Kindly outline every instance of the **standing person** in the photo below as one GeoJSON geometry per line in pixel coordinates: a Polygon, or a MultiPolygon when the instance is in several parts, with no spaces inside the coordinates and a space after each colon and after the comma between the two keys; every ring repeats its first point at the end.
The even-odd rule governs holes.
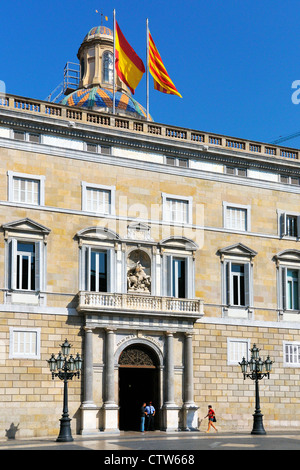
{"type": "Polygon", "coordinates": [[[146,407],[147,419],[147,423],[146,430],[150,431],[148,430],[154,431],[154,423],[155,409],[151,401],[150,401],[146,407]]]}
{"type": "Polygon", "coordinates": [[[143,402],[140,412],[141,421],[140,424],[140,431],[143,432],[144,432],[145,428],[145,419],[147,415],[146,410],[146,402],[143,402]]]}
{"type": "Polygon", "coordinates": [[[208,405],[208,412],[205,418],[208,417],[208,428],[206,432],[208,433],[210,429],[211,425],[215,430],[216,431],[218,431],[216,427],[215,427],[213,423],[216,422],[215,414],[214,410],[213,410],[211,405],[208,405]]]}

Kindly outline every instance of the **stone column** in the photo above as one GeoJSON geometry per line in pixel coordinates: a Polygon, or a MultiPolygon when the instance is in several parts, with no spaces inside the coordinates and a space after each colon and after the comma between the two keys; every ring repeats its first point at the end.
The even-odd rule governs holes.
{"type": "Polygon", "coordinates": [[[99,426],[97,423],[97,411],[98,409],[94,403],[93,398],[93,329],[91,328],[85,327],[85,341],[84,345],[83,366],[83,401],[81,407],[81,434],[86,435],[99,433],[99,426]]]}
{"type": "Polygon", "coordinates": [[[175,403],[174,376],[174,340],[173,333],[167,331],[165,334],[166,353],[165,362],[166,367],[165,380],[165,400],[163,408],[164,410],[164,427],[166,431],[171,431],[178,430],[178,413],[179,407],[175,403]]]}
{"type": "Polygon", "coordinates": [[[118,407],[115,401],[115,384],[114,361],[114,328],[107,328],[105,342],[106,340],[105,351],[105,373],[104,377],[105,383],[105,400],[103,406],[103,410],[104,414],[103,418],[104,426],[104,431],[115,432],[119,431],[118,426],[118,407]]]}
{"type": "Polygon", "coordinates": [[[198,429],[198,416],[197,412],[198,408],[194,402],[193,377],[193,344],[192,346],[193,333],[188,331],[185,335],[184,350],[184,394],[183,417],[184,430],[193,430],[198,429]]]}
{"type": "Polygon", "coordinates": [[[84,376],[84,384],[83,395],[84,399],[83,401],[83,405],[89,405],[93,404],[93,329],[85,327],[85,339],[84,358],[83,362],[84,376]]]}

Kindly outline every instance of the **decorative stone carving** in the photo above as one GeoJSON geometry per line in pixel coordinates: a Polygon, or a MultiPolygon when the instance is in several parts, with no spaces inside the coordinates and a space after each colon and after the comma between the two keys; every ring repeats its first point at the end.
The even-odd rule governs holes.
{"type": "Polygon", "coordinates": [[[139,260],[133,268],[129,268],[127,274],[128,292],[141,292],[150,293],[151,279],[150,275],[146,275],[145,268],[141,264],[139,260]]]}
{"type": "Polygon", "coordinates": [[[140,249],[136,249],[131,252],[128,257],[127,262],[127,284],[128,292],[140,293],[144,293],[151,294],[151,278],[150,274],[151,266],[151,262],[150,258],[146,252],[140,249]]]}

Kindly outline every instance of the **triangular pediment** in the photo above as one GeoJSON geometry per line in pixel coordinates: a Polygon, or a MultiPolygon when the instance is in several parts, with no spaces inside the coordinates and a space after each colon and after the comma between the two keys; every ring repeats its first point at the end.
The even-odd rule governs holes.
{"type": "Polygon", "coordinates": [[[2,229],[6,232],[17,232],[36,233],[48,235],[49,234],[51,230],[48,228],[28,218],[24,218],[13,222],[7,223],[2,225],[2,229]]]}
{"type": "Polygon", "coordinates": [[[247,246],[240,243],[235,244],[218,250],[218,254],[222,256],[228,256],[245,257],[254,258],[257,254],[257,252],[248,247],[247,246]]]}

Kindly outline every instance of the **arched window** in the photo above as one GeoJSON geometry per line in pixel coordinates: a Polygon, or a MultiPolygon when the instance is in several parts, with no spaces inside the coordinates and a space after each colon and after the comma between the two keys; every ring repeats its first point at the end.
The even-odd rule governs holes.
{"type": "Polygon", "coordinates": [[[105,51],[103,54],[102,61],[103,81],[104,82],[112,84],[113,82],[113,55],[110,51],[105,51]]]}

